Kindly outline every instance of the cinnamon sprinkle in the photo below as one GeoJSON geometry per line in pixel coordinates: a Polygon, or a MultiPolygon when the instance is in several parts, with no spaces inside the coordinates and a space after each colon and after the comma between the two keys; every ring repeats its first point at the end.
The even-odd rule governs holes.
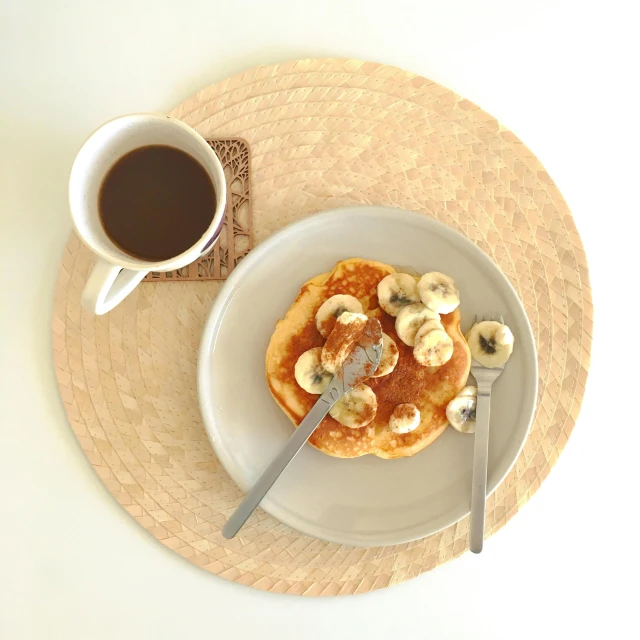
{"type": "Polygon", "coordinates": [[[343,313],[339,318],[333,330],[329,335],[323,349],[323,362],[327,361],[336,363],[336,369],[339,369],[349,354],[355,346],[357,341],[368,323],[366,318],[361,318],[352,314],[343,313]],[[349,322],[345,321],[347,319],[353,319],[349,322]]]}
{"type": "Polygon", "coordinates": [[[376,415],[376,406],[372,405],[365,405],[365,406],[360,415],[360,420],[359,420],[362,424],[366,425],[372,421],[376,415]]]}
{"type": "MultiPolygon", "coordinates": [[[[382,329],[379,321],[374,318],[369,318],[364,327],[359,333],[356,341],[362,343],[372,344],[381,340],[382,329]]],[[[355,380],[354,385],[355,386],[363,382],[369,378],[375,373],[376,367],[373,362],[367,360],[363,366],[361,375],[355,380]]],[[[354,341],[350,352],[345,361],[345,367],[353,357],[353,349],[357,343],[354,341]]]]}
{"type": "Polygon", "coordinates": [[[339,316],[330,315],[325,318],[322,322],[318,328],[322,335],[330,335],[333,330],[335,329],[337,322],[339,316]]]}
{"type": "Polygon", "coordinates": [[[412,418],[416,415],[417,409],[414,404],[407,403],[403,403],[396,406],[392,412],[393,416],[400,420],[407,418],[407,419],[412,418]]]}
{"type": "MultiPolygon", "coordinates": [[[[378,408],[377,417],[380,422],[387,423],[395,407],[400,404],[416,404],[421,397],[425,388],[439,386],[441,377],[446,377],[451,367],[455,367],[455,359],[465,356],[461,351],[456,350],[451,360],[446,364],[436,369],[422,366],[413,358],[413,348],[406,345],[398,338],[395,332],[395,319],[383,313],[380,319],[383,331],[392,337],[398,346],[399,356],[396,366],[391,374],[378,378],[371,378],[367,383],[374,391],[378,400],[378,408]]],[[[446,328],[448,323],[446,315],[441,318],[446,328]]],[[[412,434],[406,434],[400,438],[407,438],[412,434]]]]}

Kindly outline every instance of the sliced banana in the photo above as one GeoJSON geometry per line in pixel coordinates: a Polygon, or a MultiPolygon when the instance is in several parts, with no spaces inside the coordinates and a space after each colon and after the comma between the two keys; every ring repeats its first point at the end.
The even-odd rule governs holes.
{"type": "Polygon", "coordinates": [[[450,277],[439,272],[430,272],[423,275],[419,281],[417,286],[420,299],[428,308],[440,314],[448,314],[455,310],[460,304],[460,297],[454,280],[450,277]]]}
{"type": "Polygon", "coordinates": [[[418,331],[415,337],[414,357],[418,362],[424,366],[435,367],[441,366],[450,360],[453,354],[453,342],[451,338],[443,329],[435,328],[431,328],[426,323],[418,331]]]}
{"type": "Polygon", "coordinates": [[[436,329],[445,331],[444,327],[440,320],[428,320],[419,328],[425,327],[424,332],[425,334],[429,331],[436,329]]]}
{"type": "Polygon", "coordinates": [[[428,321],[435,321],[440,325],[440,315],[429,309],[423,304],[419,302],[404,306],[399,312],[396,318],[395,329],[398,336],[406,345],[413,347],[416,334],[423,324],[428,321]]]}
{"type": "Polygon", "coordinates": [[[340,368],[353,348],[368,319],[366,315],[359,313],[343,312],[338,318],[332,331],[328,337],[322,350],[322,356],[321,361],[324,368],[334,375],[340,368]]]}
{"type": "Polygon", "coordinates": [[[477,397],[469,395],[461,395],[468,389],[472,389],[472,387],[466,387],[461,393],[448,404],[446,411],[446,415],[449,422],[456,430],[462,433],[474,433],[476,420],[476,411],[477,397]]]}
{"type": "Polygon", "coordinates": [[[374,418],[377,411],[377,399],[373,390],[367,384],[360,384],[343,396],[332,408],[329,413],[331,417],[344,426],[352,428],[358,428],[368,425],[374,418]]]}
{"type": "Polygon", "coordinates": [[[414,431],[420,424],[420,413],[417,407],[413,404],[407,403],[396,405],[391,415],[389,421],[389,427],[392,432],[398,434],[405,434],[414,431]]]}
{"type": "Polygon", "coordinates": [[[331,297],[323,303],[316,313],[316,326],[323,337],[327,338],[332,331],[338,318],[345,312],[359,313],[363,314],[363,306],[355,296],[338,294],[331,297]]]}
{"type": "Polygon", "coordinates": [[[380,305],[383,310],[393,317],[397,316],[400,310],[407,305],[420,302],[416,281],[414,277],[405,273],[394,273],[387,276],[380,281],[377,288],[378,299],[380,305]]]}
{"type": "Polygon", "coordinates": [[[511,330],[507,325],[501,324],[501,326],[497,328],[494,336],[497,344],[505,346],[505,345],[509,345],[513,348],[514,340],[514,336],[511,330]]]}
{"type": "Polygon", "coordinates": [[[477,387],[475,386],[466,386],[459,392],[457,397],[477,397],[477,387]]]}
{"type": "Polygon", "coordinates": [[[466,336],[472,357],[485,367],[492,368],[504,365],[512,354],[514,343],[514,336],[508,326],[496,321],[482,321],[474,325],[469,331],[466,336]]]}
{"type": "Polygon", "coordinates": [[[382,335],[382,352],[379,364],[375,372],[372,377],[376,378],[385,376],[389,374],[394,370],[399,358],[399,350],[394,340],[384,332],[382,335]]]}
{"type": "Polygon", "coordinates": [[[322,394],[326,389],[334,375],[327,371],[322,365],[321,359],[323,348],[317,347],[304,352],[297,360],[294,370],[294,374],[296,381],[302,389],[312,394],[322,394]]]}

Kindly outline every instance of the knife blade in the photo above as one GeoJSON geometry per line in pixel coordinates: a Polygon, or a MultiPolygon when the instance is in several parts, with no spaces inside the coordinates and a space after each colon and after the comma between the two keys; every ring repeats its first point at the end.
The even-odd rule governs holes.
{"type": "Polygon", "coordinates": [[[369,319],[356,344],[341,368],[332,379],[329,385],[291,436],[282,450],[263,472],[222,529],[222,535],[228,539],[233,538],[239,531],[273,485],[333,406],[348,392],[373,374],[379,365],[382,352],[382,330],[378,319],[369,319]]]}

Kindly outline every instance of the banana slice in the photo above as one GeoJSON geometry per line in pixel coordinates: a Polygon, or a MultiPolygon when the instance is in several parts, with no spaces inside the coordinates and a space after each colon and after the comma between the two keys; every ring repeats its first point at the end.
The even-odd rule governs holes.
{"type": "Polygon", "coordinates": [[[425,334],[430,331],[436,329],[441,330],[445,330],[440,320],[428,320],[419,328],[425,327],[424,332],[425,334]]]}
{"type": "Polygon", "coordinates": [[[510,357],[513,350],[514,342],[514,336],[508,326],[495,321],[483,321],[474,325],[467,334],[466,338],[469,346],[472,357],[485,367],[492,368],[504,365],[510,357]]]}
{"type": "Polygon", "coordinates": [[[475,433],[477,397],[470,395],[461,395],[469,389],[477,389],[474,387],[467,387],[447,405],[446,415],[449,422],[456,430],[462,433],[475,433]]]}
{"type": "Polygon", "coordinates": [[[315,317],[318,330],[323,337],[327,338],[333,330],[338,317],[344,312],[363,313],[363,308],[358,299],[350,295],[334,295],[324,302],[318,310],[315,317]]]}
{"type": "Polygon", "coordinates": [[[477,387],[475,386],[466,386],[459,392],[457,397],[477,397],[477,387]]]}
{"type": "Polygon", "coordinates": [[[450,360],[453,354],[453,342],[451,338],[444,329],[432,328],[425,323],[418,331],[415,337],[414,357],[418,362],[424,366],[441,366],[450,360]]]}
{"type": "Polygon", "coordinates": [[[417,407],[413,404],[407,403],[396,405],[391,415],[389,421],[389,427],[392,432],[398,434],[405,434],[415,430],[420,424],[420,413],[417,407]]]}
{"type": "Polygon", "coordinates": [[[394,273],[387,276],[380,281],[377,288],[378,299],[380,305],[383,310],[393,317],[397,316],[400,310],[407,305],[420,302],[415,278],[409,274],[403,273],[394,273]]]}
{"type": "Polygon", "coordinates": [[[325,391],[334,375],[327,371],[322,365],[321,359],[323,348],[317,347],[304,352],[297,360],[294,370],[294,374],[296,381],[302,389],[312,394],[321,394],[325,391]]]}
{"type": "Polygon", "coordinates": [[[332,408],[328,414],[345,427],[358,428],[368,425],[374,418],[377,411],[377,399],[375,394],[371,388],[365,384],[360,384],[343,396],[332,408]]]}
{"type": "Polygon", "coordinates": [[[328,337],[322,350],[321,362],[324,369],[334,374],[338,371],[355,345],[356,341],[366,325],[368,318],[365,314],[355,313],[345,311],[339,316],[331,333],[328,337]]]}
{"type": "Polygon", "coordinates": [[[450,313],[458,307],[460,303],[459,293],[454,280],[450,277],[439,272],[430,272],[423,275],[417,286],[419,295],[421,300],[427,307],[436,312],[443,315],[450,313]]]}
{"type": "Polygon", "coordinates": [[[382,335],[382,352],[379,364],[375,372],[372,377],[376,378],[385,376],[389,374],[394,370],[399,358],[399,350],[394,340],[384,332],[382,335]]]}
{"type": "Polygon", "coordinates": [[[396,318],[395,329],[398,336],[407,346],[413,347],[416,334],[423,324],[428,321],[436,321],[440,326],[440,315],[429,309],[423,304],[419,302],[404,306],[399,312],[396,318]]]}

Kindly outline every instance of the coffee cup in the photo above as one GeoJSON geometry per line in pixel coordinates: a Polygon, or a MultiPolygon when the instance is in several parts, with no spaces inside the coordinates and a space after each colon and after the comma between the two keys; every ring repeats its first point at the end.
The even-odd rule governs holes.
{"type": "Polygon", "coordinates": [[[160,114],[134,114],[120,117],[105,123],[90,136],[79,151],[72,166],[69,183],[69,201],[73,223],[78,236],[97,258],[82,295],[82,303],[88,309],[99,315],[108,312],[121,302],[141,281],[149,271],[164,272],[182,268],[193,262],[211,249],[221,232],[226,202],[226,184],[222,166],[214,151],[196,131],[177,119],[160,114]],[[213,186],[211,222],[203,233],[188,248],[169,258],[156,260],[134,255],[128,252],[111,238],[105,229],[100,214],[100,192],[106,176],[118,161],[136,150],[151,146],[170,147],[187,154],[200,165],[209,177],[213,186]]]}

